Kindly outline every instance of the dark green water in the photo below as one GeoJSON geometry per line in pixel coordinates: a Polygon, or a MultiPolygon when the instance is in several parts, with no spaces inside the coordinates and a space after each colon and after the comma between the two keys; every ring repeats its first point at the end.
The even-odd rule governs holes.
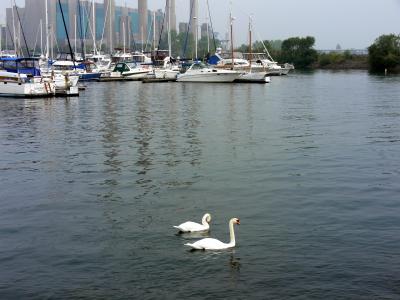
{"type": "Polygon", "coordinates": [[[344,299],[399,299],[400,292],[400,77],[375,77],[363,72],[319,72],[272,79],[269,85],[103,83],[89,84],[80,98],[19,100],[0,98],[0,299],[344,299]],[[199,221],[204,212],[210,212],[213,218],[210,236],[228,241],[228,219],[239,217],[242,224],[236,228],[237,247],[233,250],[214,252],[191,252],[182,244],[196,240],[191,236],[178,236],[172,226],[188,220],[199,221]]]}

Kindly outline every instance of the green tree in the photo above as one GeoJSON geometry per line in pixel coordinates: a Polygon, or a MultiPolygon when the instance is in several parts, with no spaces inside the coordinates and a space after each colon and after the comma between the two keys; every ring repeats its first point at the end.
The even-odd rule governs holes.
{"type": "Polygon", "coordinates": [[[280,60],[286,62],[294,64],[296,68],[300,69],[304,69],[309,68],[317,61],[318,57],[317,51],[313,47],[315,43],[315,38],[308,36],[304,38],[298,37],[293,37],[283,41],[280,60]]]}
{"type": "Polygon", "coordinates": [[[370,70],[376,72],[381,72],[386,69],[390,71],[400,71],[400,35],[391,34],[389,35],[383,35],[376,39],[374,43],[368,48],[369,56],[369,62],[370,70]]]}

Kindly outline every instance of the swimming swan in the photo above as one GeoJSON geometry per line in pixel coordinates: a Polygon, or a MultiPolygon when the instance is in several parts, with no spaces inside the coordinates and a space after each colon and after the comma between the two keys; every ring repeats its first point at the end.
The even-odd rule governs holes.
{"type": "Polygon", "coordinates": [[[202,220],[202,224],[197,223],[189,221],[181,224],[177,226],[172,226],[175,228],[179,229],[181,233],[182,232],[193,232],[208,231],[209,229],[209,224],[211,221],[211,215],[208,213],[207,213],[203,216],[202,220]]]}
{"type": "Polygon", "coordinates": [[[230,242],[228,243],[224,243],[216,239],[210,238],[205,238],[195,242],[196,243],[186,243],[185,245],[194,248],[192,249],[203,250],[220,250],[235,247],[235,237],[233,225],[235,224],[240,225],[240,220],[236,218],[232,218],[229,222],[230,238],[230,242]]]}

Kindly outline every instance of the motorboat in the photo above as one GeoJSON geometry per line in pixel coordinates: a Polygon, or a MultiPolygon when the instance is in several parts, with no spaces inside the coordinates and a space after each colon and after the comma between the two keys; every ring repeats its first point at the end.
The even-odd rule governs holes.
{"type": "Polygon", "coordinates": [[[255,72],[251,70],[250,71],[242,73],[235,81],[235,82],[250,83],[269,83],[271,80],[269,76],[267,76],[266,72],[255,72]]]}
{"type": "Polygon", "coordinates": [[[139,80],[147,77],[151,70],[151,66],[146,65],[142,65],[132,61],[128,62],[118,62],[115,66],[112,72],[104,73],[100,79],[105,81],[107,80],[111,80],[115,79],[116,80],[120,79],[125,80],[125,79],[130,80],[139,80]]]}
{"type": "Polygon", "coordinates": [[[36,77],[25,74],[11,72],[5,71],[0,71],[0,96],[21,97],[47,97],[55,95],[55,84],[53,81],[44,79],[39,77],[36,77]]]}
{"type": "Polygon", "coordinates": [[[179,66],[174,64],[173,63],[172,59],[170,57],[166,57],[164,60],[164,65],[160,68],[154,68],[154,78],[159,79],[165,79],[176,80],[178,75],[180,72],[179,66]]]}
{"type": "MultiPolygon", "coordinates": [[[[22,82],[33,83],[37,83],[48,82],[52,83],[50,87],[47,84],[46,88],[52,93],[52,85],[55,84],[55,94],[70,95],[78,95],[79,93],[77,85],[78,80],[78,76],[73,76],[68,74],[60,73],[56,73],[47,68],[41,69],[40,65],[41,59],[29,57],[25,58],[14,58],[10,57],[0,59],[0,69],[4,69],[6,71],[11,73],[22,74],[27,75],[27,79],[23,78],[22,82]]],[[[40,83],[38,88],[40,91],[40,83]]],[[[4,77],[10,79],[8,76],[4,77]]],[[[15,78],[12,79],[15,81],[15,78]]]]}
{"type": "Polygon", "coordinates": [[[223,82],[227,83],[232,82],[239,77],[241,73],[233,70],[227,70],[223,69],[211,68],[201,62],[194,62],[189,68],[186,72],[182,74],[178,74],[177,81],[180,82],[218,82],[223,83],[223,82]]]}

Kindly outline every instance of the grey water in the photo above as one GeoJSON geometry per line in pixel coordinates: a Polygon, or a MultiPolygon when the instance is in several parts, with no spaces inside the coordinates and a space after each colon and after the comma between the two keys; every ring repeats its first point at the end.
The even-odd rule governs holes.
{"type": "Polygon", "coordinates": [[[374,76],[362,71],[344,72],[319,71],[311,73],[294,73],[286,77],[275,77],[267,85],[164,83],[160,84],[124,83],[89,83],[79,98],[29,99],[0,99],[0,299],[326,299],[400,299],[400,77],[374,76]],[[210,237],[229,241],[228,220],[233,217],[240,218],[241,225],[235,227],[237,245],[234,249],[223,251],[191,251],[183,245],[202,237],[198,235],[178,235],[173,226],[188,220],[199,222],[205,212],[212,214],[210,237]]]}

